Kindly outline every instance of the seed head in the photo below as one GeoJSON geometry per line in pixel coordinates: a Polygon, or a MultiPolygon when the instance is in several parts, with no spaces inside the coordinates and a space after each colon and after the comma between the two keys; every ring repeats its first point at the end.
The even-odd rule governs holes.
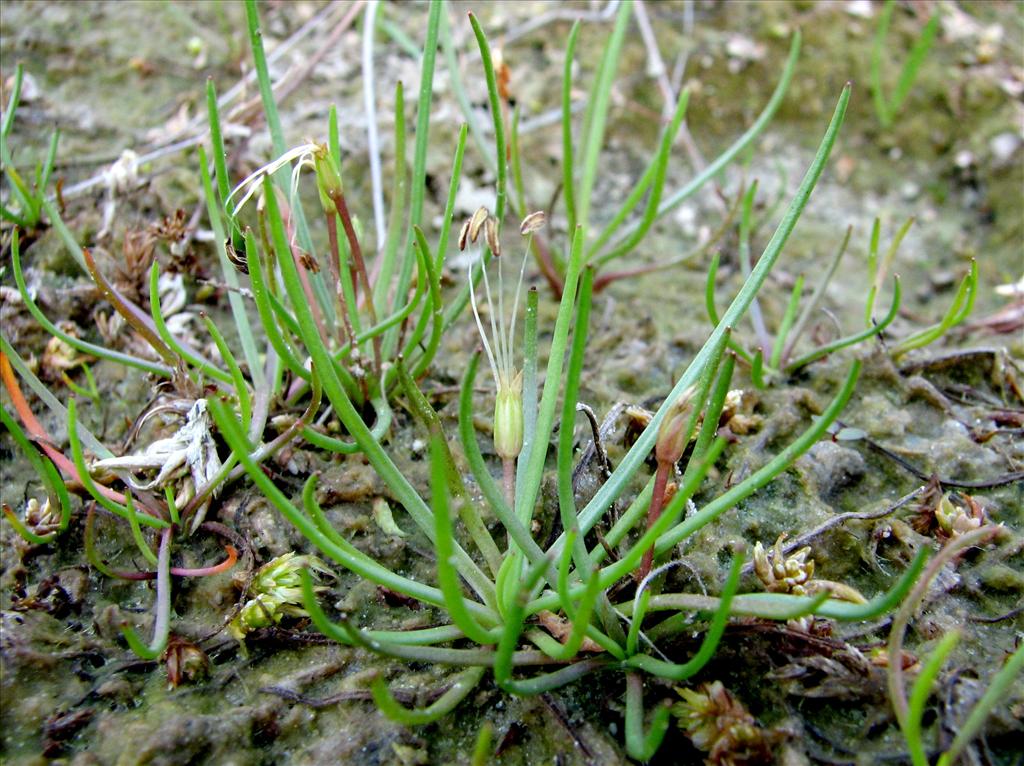
{"type": "MultiPolygon", "coordinates": [[[[321,560],[311,555],[297,555],[292,551],[270,561],[259,569],[250,584],[248,590],[250,598],[227,627],[228,633],[241,642],[247,634],[258,629],[278,624],[285,616],[306,616],[306,611],[301,607],[303,596],[299,571],[306,567],[314,578],[329,571],[321,560]]],[[[324,590],[323,586],[316,586],[315,590],[324,590]]]]}

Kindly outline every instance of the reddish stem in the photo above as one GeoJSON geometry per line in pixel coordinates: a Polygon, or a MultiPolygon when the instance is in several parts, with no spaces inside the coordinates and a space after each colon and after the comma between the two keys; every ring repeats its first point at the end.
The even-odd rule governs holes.
{"type": "MultiPolygon", "coordinates": [[[[209,576],[227,571],[237,562],[238,556],[237,550],[229,543],[225,548],[227,555],[224,561],[212,566],[199,568],[186,568],[170,567],[170,574],[183,577],[194,576],[209,576]]],[[[146,581],[156,579],[158,573],[153,571],[130,572],[117,570],[111,570],[114,575],[121,579],[136,581],[146,581]]]]}
{"type": "Polygon", "coordinates": [[[207,576],[221,573],[226,571],[233,567],[238,558],[238,553],[234,546],[227,544],[225,548],[227,556],[224,561],[212,566],[197,568],[180,568],[172,567],[170,571],[172,575],[181,576],[207,576]]]}
{"type": "Polygon", "coordinates": [[[339,341],[343,346],[346,342],[346,335],[355,347],[355,336],[345,304],[341,282],[340,265],[340,251],[337,230],[337,222],[333,213],[325,216],[327,220],[327,227],[329,238],[330,251],[329,266],[338,296],[339,306],[339,314],[342,322],[339,333],[339,341]]]}
{"type": "MultiPolygon", "coordinates": [[[[348,240],[355,270],[362,283],[366,294],[365,301],[372,326],[377,325],[377,320],[375,308],[373,301],[373,294],[361,249],[343,194],[338,193],[331,195],[348,240]]],[[[373,344],[376,374],[380,375],[382,365],[381,356],[381,340],[379,335],[373,338],[373,344]]]]}
{"type": "Polygon", "coordinates": [[[551,256],[546,244],[539,234],[535,234],[532,239],[532,243],[537,262],[556,299],[560,299],[564,289],[564,282],[558,273],[552,261],[551,256]]]}
{"type": "MultiPolygon", "coordinates": [[[[669,475],[673,468],[673,463],[666,461],[658,461],[654,485],[647,518],[647,530],[651,529],[660,516],[664,505],[665,495],[669,475]]],[[[653,542],[650,547],[645,553],[640,567],[635,576],[637,582],[642,581],[650,572],[652,568],[655,545],[653,542]]]]}
{"type": "Polygon", "coordinates": [[[13,405],[29,434],[39,440],[49,440],[48,434],[36,418],[25,400],[6,354],[0,351],[0,377],[11,398],[13,405]]]}
{"type": "MultiPolygon", "coordinates": [[[[10,397],[13,405],[19,417],[29,434],[53,463],[73,481],[83,483],[74,463],[52,445],[54,441],[32,412],[21,390],[6,354],[0,351],[0,378],[10,397]]],[[[97,483],[98,490],[106,497],[120,504],[126,504],[126,499],[124,495],[97,483]]],[[[152,509],[146,508],[152,514],[152,509]]]]}

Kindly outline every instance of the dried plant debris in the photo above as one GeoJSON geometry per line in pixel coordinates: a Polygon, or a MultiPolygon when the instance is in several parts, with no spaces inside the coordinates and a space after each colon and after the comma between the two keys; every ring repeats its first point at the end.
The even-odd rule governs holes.
{"type": "Polygon", "coordinates": [[[208,676],[210,667],[209,658],[200,646],[193,642],[180,636],[173,634],[169,637],[167,647],[163,655],[169,688],[173,689],[183,683],[194,683],[203,680],[208,676]]]}
{"type": "Polygon", "coordinates": [[[826,591],[834,598],[855,603],[866,603],[864,596],[854,588],[846,584],[828,580],[813,579],[815,564],[813,559],[809,558],[811,551],[810,545],[786,556],[781,545],[787,536],[783,533],[777,539],[771,553],[766,552],[760,541],[755,544],[754,553],[754,571],[768,592],[801,595],[812,595],[826,591]]]}
{"type": "Polygon", "coordinates": [[[770,674],[773,679],[780,681],[783,689],[789,695],[822,699],[870,701],[881,704],[886,700],[886,679],[883,667],[873,654],[866,654],[852,645],[847,645],[842,648],[827,654],[816,654],[796,659],[792,662],[777,669],[770,674]]]}
{"type": "Polygon", "coordinates": [[[694,688],[675,688],[683,699],[672,706],[671,711],[677,720],[677,724],[687,735],[695,747],[708,754],[704,762],[710,766],[750,766],[773,763],[772,749],[782,738],[781,734],[762,727],[741,702],[725,688],[721,681],[717,680],[694,688]]]}
{"type": "MultiPolygon", "coordinates": [[[[212,424],[206,408],[206,400],[198,399],[189,407],[184,423],[172,436],[154,441],[142,451],[135,454],[98,460],[92,464],[91,472],[126,471],[125,480],[134,491],[147,491],[177,484],[175,503],[180,507],[186,503],[220,471],[222,465],[211,429],[212,424]],[[156,471],[156,477],[148,481],[138,475],[156,471]]],[[[202,522],[203,511],[196,516],[195,526],[202,522]]]]}

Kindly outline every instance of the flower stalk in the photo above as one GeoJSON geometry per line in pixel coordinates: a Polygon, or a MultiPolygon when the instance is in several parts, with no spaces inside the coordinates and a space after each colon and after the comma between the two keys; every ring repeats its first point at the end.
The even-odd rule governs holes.
{"type": "Polygon", "coordinates": [[[496,312],[488,275],[485,265],[481,264],[490,330],[490,341],[480,316],[471,267],[469,280],[471,305],[477,326],[496,386],[494,417],[494,447],[503,465],[503,486],[506,502],[514,507],[516,462],[522,450],[524,438],[523,389],[522,371],[515,365],[515,346],[516,322],[527,257],[533,234],[544,225],[545,213],[537,212],[528,215],[521,224],[520,232],[527,240],[514,297],[511,313],[506,324],[505,318],[503,274],[498,221],[482,206],[463,226],[458,240],[460,249],[476,244],[482,231],[487,247],[498,261],[497,308],[496,312]]]}
{"type": "MultiPolygon", "coordinates": [[[[357,297],[360,282],[365,294],[365,302],[371,326],[378,324],[373,298],[373,291],[357,234],[345,199],[340,170],[333,156],[323,144],[313,154],[313,163],[317,181],[318,193],[327,222],[332,251],[331,269],[340,293],[341,286],[337,265],[340,260],[335,214],[340,218],[348,243],[357,280],[354,286],[357,297]]],[[[382,364],[380,335],[375,335],[372,341],[376,376],[380,375],[382,364]]]]}
{"type": "MultiPolygon", "coordinates": [[[[692,426],[691,412],[692,408],[691,400],[696,389],[692,385],[680,394],[660,426],[655,447],[657,466],[654,485],[647,517],[647,529],[650,530],[658,520],[665,502],[669,494],[668,480],[684,453],[692,426]]],[[[652,545],[645,551],[640,567],[635,574],[636,581],[641,582],[650,572],[653,564],[654,546],[652,545]]]]}

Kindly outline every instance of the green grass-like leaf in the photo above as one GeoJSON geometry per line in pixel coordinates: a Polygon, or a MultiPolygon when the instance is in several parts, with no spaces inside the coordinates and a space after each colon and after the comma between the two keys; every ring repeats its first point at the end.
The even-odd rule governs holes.
{"type": "Polygon", "coordinates": [[[880,14],[871,56],[871,67],[870,74],[871,88],[876,115],[883,127],[888,128],[893,124],[895,117],[910,91],[917,77],[918,71],[930,52],[939,28],[939,11],[934,12],[915,41],[902,67],[895,87],[891,96],[886,96],[882,81],[882,61],[891,51],[885,46],[893,11],[896,5],[895,0],[887,0],[880,14]]]}
{"type": "Polygon", "coordinates": [[[703,347],[677,382],[663,404],[635,443],[606,481],[579,515],[580,532],[588,532],[624,490],[628,482],[652,448],[661,422],[671,403],[689,386],[698,380],[719,339],[729,328],[734,326],[746,310],[780,255],[822,172],[837,138],[839,129],[844,119],[850,95],[850,85],[843,89],[830,123],[819,146],[817,153],[787,211],[746,282],[703,347]]]}

